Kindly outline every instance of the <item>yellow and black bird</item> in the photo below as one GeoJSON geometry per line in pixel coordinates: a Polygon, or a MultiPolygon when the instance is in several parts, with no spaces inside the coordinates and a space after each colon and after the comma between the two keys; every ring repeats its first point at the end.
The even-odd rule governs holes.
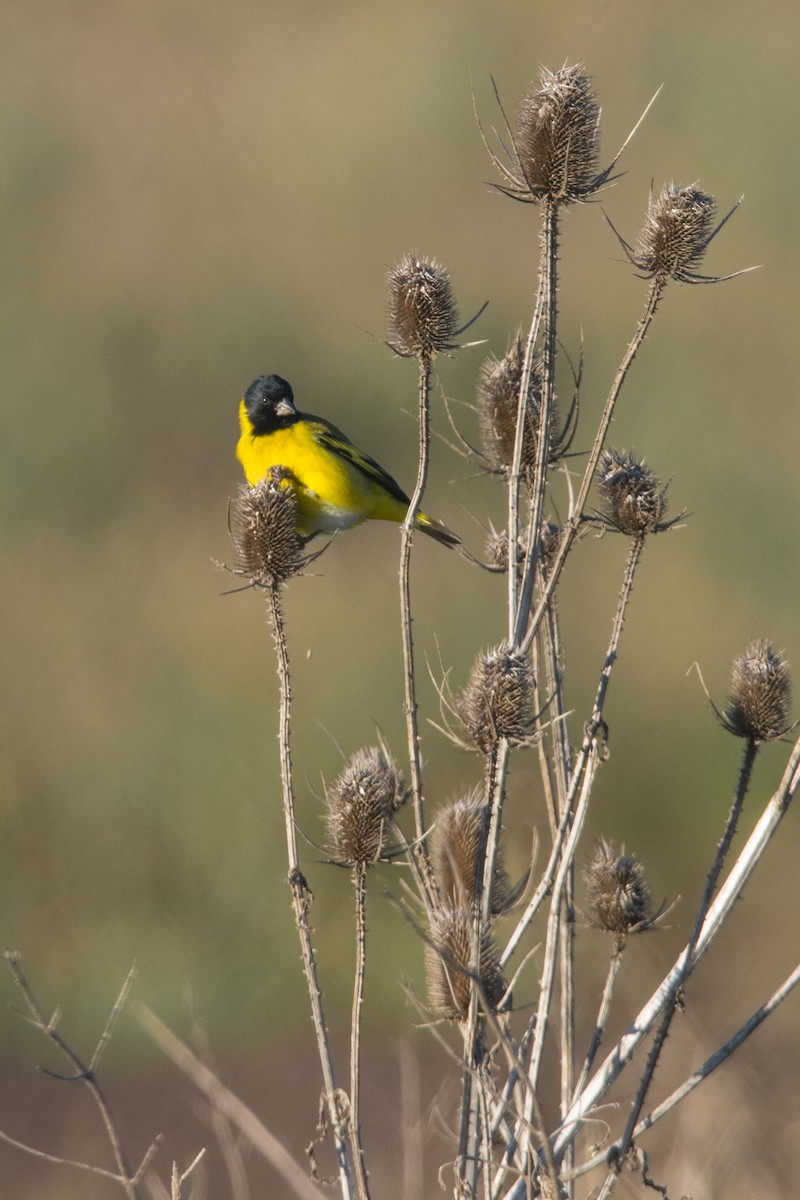
{"type": "MultiPolygon", "coordinates": [[[[403,522],[410,499],[395,480],[377,462],[354,445],[342,431],[322,418],[298,411],[290,384],[278,375],[262,375],[251,384],[240,403],[240,437],[236,450],[249,485],[257,484],[272,467],[281,466],[292,474],[298,503],[298,534],[306,537],[348,529],[369,519],[403,522]]],[[[418,512],[414,527],[448,546],[460,545],[460,539],[443,525],[418,512]]]]}

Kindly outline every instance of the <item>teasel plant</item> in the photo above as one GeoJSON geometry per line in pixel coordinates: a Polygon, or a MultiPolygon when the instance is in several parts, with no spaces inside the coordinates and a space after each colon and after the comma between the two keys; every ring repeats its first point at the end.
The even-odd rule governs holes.
{"type": "MultiPolygon", "coordinates": [[[[504,537],[491,532],[490,563],[507,573],[508,637],[503,646],[476,660],[463,694],[453,698],[447,674],[440,686],[440,701],[465,732],[461,743],[485,758],[486,791],[477,850],[469,937],[463,904],[446,928],[459,930],[442,951],[442,936],[431,938],[437,969],[471,979],[470,1003],[461,987],[458,1003],[443,1006],[441,981],[431,988],[430,1003],[462,1026],[464,1057],[454,1195],[573,1196],[582,1167],[575,1166],[574,1145],[577,1133],[616,1077],[614,1051],[593,1074],[612,989],[628,936],[654,928],[664,913],[653,914],[638,863],[602,851],[619,895],[612,960],[592,1042],[575,1078],[574,884],[579,850],[594,785],[605,755],[605,703],[644,544],[680,523],[685,514],[666,520],[666,491],[644,461],[605,446],[622,389],[669,283],[719,283],[743,272],[716,278],[699,271],[707,247],[738,206],[717,223],[715,200],[696,185],[667,184],[652,197],[634,246],[613,231],[633,267],[649,283],[643,312],[612,380],[577,489],[571,489],[568,513],[557,524],[545,517],[553,471],[570,447],[575,402],[565,423],[559,421],[555,385],[557,363],[559,216],[563,206],[591,202],[610,182],[619,154],[603,170],[598,166],[600,109],[587,73],[579,66],[543,74],[520,104],[516,125],[507,120],[503,157],[489,150],[503,178],[499,191],[541,210],[539,275],[528,339],[513,335],[505,359],[488,361],[481,370],[476,403],[483,446],[478,452],[457,429],[460,445],[506,483],[508,522],[504,537]],[[570,743],[556,594],[563,565],[577,538],[591,529],[628,537],[629,556],[593,703],[580,745],[570,743]],[[496,933],[492,902],[505,795],[513,748],[524,743],[537,746],[553,842],[548,861],[502,950],[493,958],[496,933]],[[547,911],[543,963],[534,1013],[516,1041],[505,1009],[510,986],[497,1004],[485,979],[506,968],[541,909],[547,911]],[[554,1023],[551,1011],[558,976],[562,1111],[556,1131],[547,1135],[539,1095],[544,1047],[554,1023]],[[522,736],[518,720],[511,733],[494,710],[502,690],[503,663],[529,669],[522,736]],[[485,1067],[489,1027],[510,1063],[506,1083],[489,1089],[485,1067]],[[599,508],[588,508],[593,485],[598,488],[599,508]],[[463,948],[471,941],[472,957],[467,964],[463,948]]],[[[649,1029],[661,1020],[625,1131],[612,1150],[602,1195],[612,1191],[620,1164],[630,1158],[643,1106],[683,982],[707,944],[703,934],[735,823],[733,811],[710,873],[682,964],[665,980],[649,1029]]],[[[757,725],[732,700],[721,720],[748,742],[743,781],[753,763],[754,729],[787,732],[786,704],[757,702],[757,725]]],[[[598,891],[603,864],[596,861],[590,879],[606,922],[615,909],[598,891]]],[[[783,804],[798,783],[794,757],[784,778],[783,804]]],[[[433,877],[445,874],[439,852],[433,877]]],[[[774,654],[761,648],[761,659],[773,664],[774,654]]]]}
{"type": "MultiPolygon", "coordinates": [[[[718,931],[777,828],[800,779],[800,741],[791,752],[783,779],[729,873],[722,878],[759,747],[792,731],[786,659],[767,642],[756,642],[734,665],[729,701],[716,714],[723,728],[744,741],[743,763],[732,807],[683,951],[621,1039],[598,1061],[627,944],[660,926],[668,910],[656,908],[637,858],[603,838],[590,856],[583,844],[594,788],[606,756],[606,703],[645,546],[683,523],[685,513],[667,516],[667,490],[641,456],[606,445],[612,418],[668,285],[722,282],[701,272],[704,253],[737,206],[718,222],[715,199],[696,185],[668,184],[651,194],[638,236],[630,244],[607,222],[634,271],[647,285],[642,314],[613,376],[593,434],[583,435],[580,402],[583,349],[575,367],[564,351],[573,395],[565,405],[556,393],[562,342],[558,326],[560,217],[566,207],[594,204],[611,183],[621,152],[600,166],[600,105],[581,65],[543,72],[507,121],[499,150],[490,150],[504,196],[529,205],[538,217],[538,269],[528,333],[512,332],[503,358],[489,358],[479,370],[475,402],[479,446],[458,429],[460,447],[503,487],[507,528],[489,533],[485,566],[505,577],[505,638],[476,652],[460,691],[447,667],[438,681],[442,731],[480,764],[481,782],[438,810],[426,793],[421,751],[410,579],[413,524],[432,468],[430,428],[435,365],[458,348],[462,333],[448,272],[435,260],[408,253],[388,274],[389,347],[401,357],[417,360],[418,478],[401,532],[399,577],[408,788],[386,746],[357,752],[326,791],[327,856],[352,874],[356,914],[356,961],[351,1022],[349,1096],[335,1083],[307,914],[309,898],[297,853],[289,731],[290,681],[280,599],[286,581],[306,566],[306,547],[292,535],[291,490],[280,477],[268,480],[263,498],[242,492],[231,513],[238,573],[265,593],[278,654],[281,760],[290,872],[342,1194],[364,1200],[369,1194],[368,1152],[360,1131],[361,1016],[366,994],[366,887],[369,870],[388,859],[408,865],[410,882],[399,902],[423,944],[428,994],[418,1003],[429,1024],[457,1031],[460,1084],[451,1168],[453,1196],[511,1200],[539,1196],[574,1200],[586,1175],[597,1196],[611,1196],[623,1165],[638,1164],[644,1181],[654,1186],[638,1139],[710,1074],[785,997],[800,977],[795,971],[759,1011],[672,1094],[647,1111],[654,1075],[687,981],[718,931]],[[565,562],[582,536],[625,537],[628,553],[594,692],[575,740],[557,595],[565,562]],[[523,753],[537,757],[550,837],[513,887],[502,854],[505,804],[516,761],[523,753]],[[588,1045],[577,1046],[574,943],[580,875],[588,891],[589,927],[610,939],[610,961],[588,1045]],[[586,1149],[584,1131],[646,1038],[651,1042],[626,1117],[601,1150],[586,1149]],[[560,1076],[557,1117],[543,1098],[545,1048],[557,1045],[560,1076]],[[574,485],[567,459],[583,444],[589,444],[574,485]],[[271,521],[289,531],[274,547],[260,532],[271,521]],[[397,820],[408,795],[414,830],[404,837],[397,820]],[[567,482],[568,506],[559,514],[555,475],[567,482]],[[541,948],[530,945],[532,929],[541,930],[541,948]],[[538,963],[534,987],[528,983],[532,958],[538,963]]],[[[459,549],[472,570],[480,560],[459,549]]]]}
{"type": "Polygon", "coordinates": [[[300,573],[321,552],[306,554],[303,540],[297,532],[297,499],[289,473],[282,468],[271,468],[265,478],[253,486],[242,484],[229,509],[229,528],[235,550],[233,573],[264,594],[276,654],[279,689],[279,747],[282,794],[287,850],[289,883],[324,1084],[322,1101],[327,1119],[319,1123],[332,1131],[341,1195],[349,1200],[364,1200],[368,1195],[364,1165],[346,1096],[337,1086],[309,916],[312,893],[300,866],[291,746],[291,673],[281,593],[289,580],[300,573]]]}
{"type": "MultiPolygon", "coordinates": [[[[291,754],[291,689],[282,604],[285,586],[310,560],[294,529],[292,490],[278,471],[255,489],[242,489],[230,512],[238,576],[265,595],[277,653],[280,698],[279,735],[290,882],[324,1081],[323,1095],[343,1197],[369,1197],[369,1152],[360,1131],[361,1025],[367,962],[366,891],[369,872],[388,859],[407,867],[398,904],[418,933],[426,970],[427,995],[414,999],[428,1026],[458,1064],[459,1101],[452,1127],[454,1152],[448,1168],[455,1198],[574,1200],[612,1195],[622,1166],[637,1166],[646,1185],[668,1192],[650,1178],[641,1137],[727,1059],[800,980],[796,969],[751,1018],[668,1096],[651,1104],[654,1075],[687,982],[721,928],[785,815],[800,780],[800,739],[791,748],[783,777],[733,864],[725,872],[759,749],[792,733],[789,678],[785,657],[766,641],[755,642],[734,664],[728,701],[714,713],[725,732],[743,741],[743,761],[728,818],[681,954],[601,1060],[609,1010],[630,940],[657,929],[669,910],[655,908],[638,858],[604,837],[591,853],[584,845],[590,806],[607,751],[606,704],[645,547],[682,524],[685,514],[667,517],[667,490],[641,456],[606,445],[612,419],[669,284],[712,284],[744,272],[717,277],[701,272],[705,251],[738,206],[718,221],[716,200],[697,185],[668,184],[651,193],[639,233],[630,243],[607,224],[646,290],[642,312],[609,384],[596,426],[586,436],[581,398],[583,350],[573,363],[563,351],[558,315],[561,220],[565,208],[596,204],[612,183],[623,148],[603,167],[600,156],[600,104],[584,67],[543,70],[509,120],[501,104],[503,130],[495,149],[480,126],[505,197],[529,205],[537,220],[538,261],[527,333],[512,331],[505,354],[480,367],[474,403],[478,437],[458,432],[460,449],[496,480],[507,527],[489,533],[484,565],[502,577],[503,640],[480,640],[460,689],[448,665],[437,680],[442,731],[479,765],[459,799],[437,808],[425,790],[410,586],[413,530],[432,464],[430,430],[436,364],[457,349],[463,334],[448,273],[436,260],[409,253],[388,272],[388,344],[396,355],[417,360],[418,478],[401,532],[399,576],[404,712],[408,757],[407,787],[386,746],[359,751],[325,790],[327,857],[352,875],[356,914],[356,959],[351,1020],[349,1096],[336,1083],[308,913],[311,897],[298,854],[291,754]],[[564,564],[581,537],[626,538],[628,551],[590,701],[576,709],[569,692],[558,600],[564,564]],[[520,882],[511,884],[505,860],[506,801],[517,763],[522,755],[537,758],[548,833],[539,836],[520,882]],[[585,881],[590,935],[610,939],[610,960],[588,1044],[579,1046],[575,1013],[586,986],[575,977],[574,944],[579,881],[585,881]],[[586,1144],[611,1089],[647,1041],[647,1058],[629,1089],[631,1107],[620,1121],[600,1147],[586,1144]],[[557,1114],[544,1078],[546,1049],[555,1045],[559,1064],[557,1114]],[[572,377],[568,404],[557,393],[565,362],[572,377]],[[410,834],[400,831],[405,796],[413,813],[410,834]],[[588,445],[574,481],[568,456],[588,445]],[[555,485],[568,492],[565,512],[555,485]]],[[[471,571],[481,560],[459,548],[471,571]]]]}

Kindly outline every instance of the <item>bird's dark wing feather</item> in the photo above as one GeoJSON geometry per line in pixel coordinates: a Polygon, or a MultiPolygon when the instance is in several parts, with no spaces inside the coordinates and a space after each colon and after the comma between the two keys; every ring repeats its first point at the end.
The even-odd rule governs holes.
{"type": "Polygon", "coordinates": [[[316,420],[315,437],[319,444],[358,469],[372,482],[377,484],[403,504],[409,504],[409,498],[397,482],[379,463],[359,449],[339,430],[330,423],[316,420]]]}

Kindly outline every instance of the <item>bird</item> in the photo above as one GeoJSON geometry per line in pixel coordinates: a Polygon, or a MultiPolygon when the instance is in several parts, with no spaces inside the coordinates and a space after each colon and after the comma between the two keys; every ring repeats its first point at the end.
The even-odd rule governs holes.
{"type": "MultiPolygon", "coordinates": [[[[239,404],[240,437],[235,451],[251,487],[264,478],[272,467],[282,467],[290,473],[297,498],[298,517],[297,532],[304,539],[348,529],[368,520],[386,520],[401,523],[405,518],[410,500],[397,481],[375,460],[360,449],[339,429],[326,419],[297,410],[291,385],[276,373],[259,376],[246,391],[239,404]]],[[[415,516],[414,527],[450,548],[460,545],[461,539],[444,525],[420,512],[415,516]]]]}

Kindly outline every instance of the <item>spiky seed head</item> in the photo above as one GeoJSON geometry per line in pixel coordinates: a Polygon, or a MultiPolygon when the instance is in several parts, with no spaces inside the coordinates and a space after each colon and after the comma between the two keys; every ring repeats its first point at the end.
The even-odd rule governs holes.
{"type": "Polygon", "coordinates": [[[455,348],[453,340],[458,332],[458,316],[449,276],[444,267],[434,259],[423,259],[414,254],[407,254],[388,273],[388,308],[391,344],[397,353],[407,357],[433,358],[437,353],[455,348]]]}
{"type": "Polygon", "coordinates": [[[512,653],[504,644],[480,654],[473,664],[468,681],[458,703],[459,715],[472,743],[486,755],[504,738],[512,742],[522,741],[529,733],[533,717],[534,678],[530,660],[523,655],[512,653]]]}
{"type": "MultiPolygon", "coordinates": [[[[442,907],[434,910],[430,918],[430,941],[426,949],[427,994],[430,1007],[441,1017],[454,1021],[464,1021],[468,1014],[471,993],[474,929],[471,909],[442,907]]],[[[484,930],[481,941],[478,974],[486,1000],[492,1011],[498,1007],[506,989],[500,966],[498,953],[488,930],[484,930]]]]}
{"type": "Polygon", "coordinates": [[[335,861],[345,865],[372,864],[379,860],[386,846],[388,821],[408,797],[402,774],[394,760],[381,749],[371,747],[357,752],[334,782],[326,790],[328,839],[330,852],[335,861]]]}
{"type": "MultiPolygon", "coordinates": [[[[486,555],[488,563],[504,572],[508,570],[508,536],[506,530],[498,531],[491,528],[486,539],[486,555]]],[[[525,546],[525,539],[520,535],[517,544],[517,567],[519,572],[524,564],[525,546]]]]}
{"type": "Polygon", "coordinates": [[[634,262],[645,275],[665,281],[670,278],[683,282],[692,282],[696,277],[694,269],[699,263],[714,231],[716,204],[714,197],[701,191],[696,185],[681,187],[672,182],[663,186],[655,198],[651,196],[646,216],[633,253],[634,262]]]}
{"type": "Polygon", "coordinates": [[[724,716],[726,727],[736,735],[757,742],[771,741],[783,737],[790,728],[791,685],[788,663],[783,653],[775,650],[771,643],[759,639],[751,645],[744,654],[733,660],[731,671],[729,697],[724,716]]]}
{"type": "Polygon", "coordinates": [[[628,536],[642,536],[656,531],[666,511],[666,489],[661,489],[659,481],[643,460],[638,460],[630,453],[611,450],[604,452],[599,466],[598,487],[606,507],[605,516],[612,525],[628,536]]]}
{"type": "MultiPolygon", "coordinates": [[[[487,814],[486,806],[481,796],[476,791],[451,803],[438,813],[431,841],[431,859],[440,893],[445,903],[454,907],[469,907],[476,895],[477,870],[480,845],[486,834],[484,827],[487,814]]],[[[500,853],[497,854],[490,911],[495,915],[505,911],[510,902],[510,888],[500,853]]]]}
{"type": "Polygon", "coordinates": [[[521,179],[516,181],[529,200],[547,200],[568,203],[586,198],[602,181],[598,174],[600,108],[589,77],[580,63],[554,72],[543,68],[538,86],[532,87],[520,103],[514,140],[521,179]]]}
{"type": "Polygon", "coordinates": [[[548,574],[556,555],[562,537],[562,527],[554,522],[544,519],[542,525],[541,540],[540,544],[541,550],[541,559],[544,572],[548,574]]]}
{"type": "Polygon", "coordinates": [[[229,526],[235,549],[235,573],[245,576],[256,586],[266,588],[276,587],[300,571],[304,564],[302,541],[297,532],[297,501],[290,471],[274,466],[264,478],[252,487],[242,483],[230,507],[229,526]]]}
{"type": "MultiPolygon", "coordinates": [[[[481,367],[476,388],[476,401],[480,422],[481,439],[484,456],[493,470],[508,476],[513,465],[520,391],[525,357],[525,347],[521,333],[517,331],[512,339],[506,355],[500,360],[491,355],[481,367]]],[[[533,362],[529,380],[525,422],[522,443],[521,466],[524,478],[530,480],[535,469],[542,398],[542,357],[537,354],[533,362]]]]}
{"type": "Polygon", "coordinates": [[[589,902],[599,924],[607,931],[616,935],[621,945],[628,933],[648,927],[652,918],[652,900],[642,867],[634,856],[626,856],[624,852],[617,854],[611,842],[601,839],[597,845],[595,856],[584,872],[589,902]]]}

